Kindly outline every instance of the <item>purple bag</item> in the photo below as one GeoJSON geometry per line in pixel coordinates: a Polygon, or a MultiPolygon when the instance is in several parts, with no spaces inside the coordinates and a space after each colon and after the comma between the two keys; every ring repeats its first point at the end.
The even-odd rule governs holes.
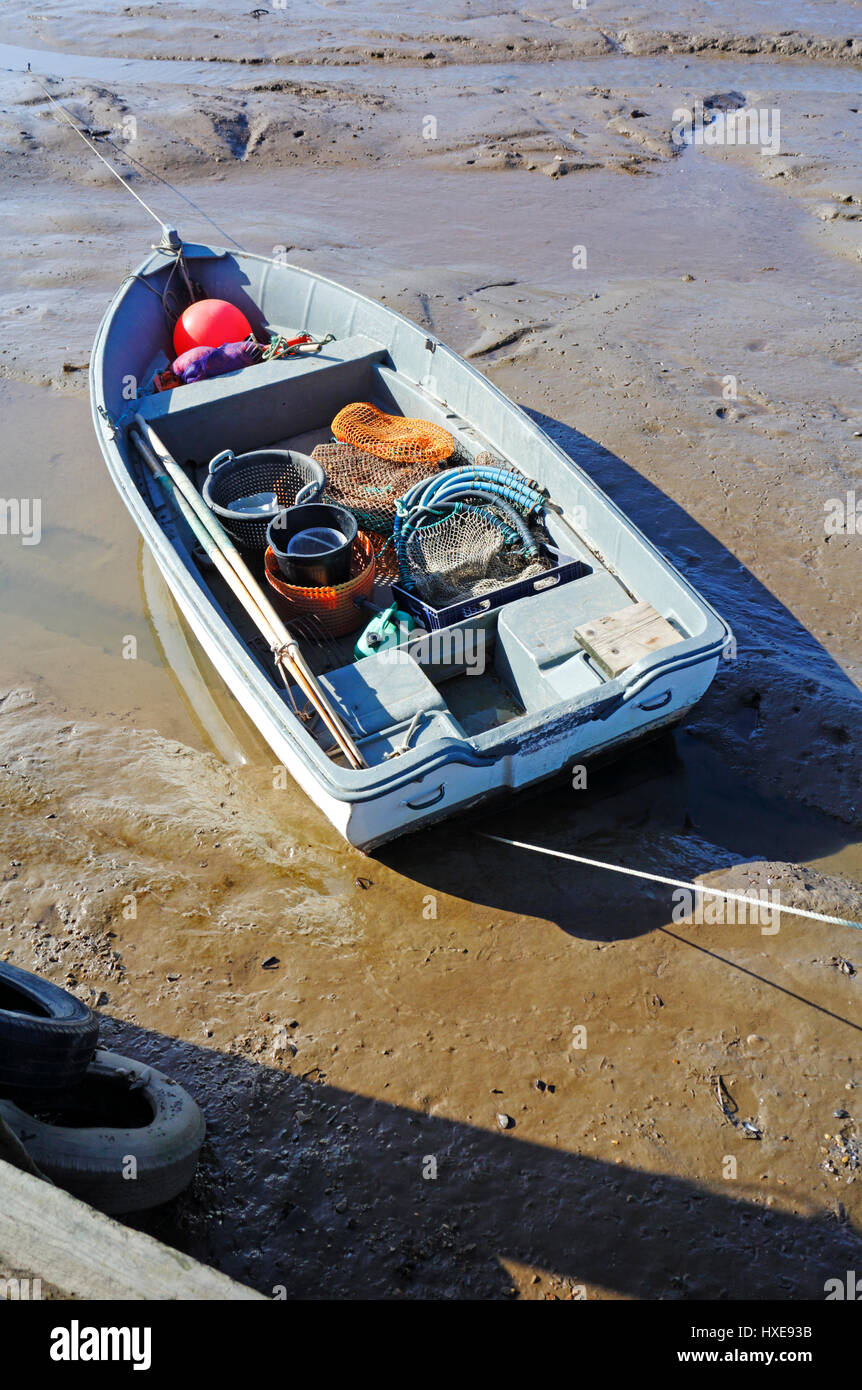
{"type": "Polygon", "coordinates": [[[256,343],[245,340],[240,342],[228,343],[216,348],[204,347],[191,348],[175,359],[171,366],[171,371],[181,384],[187,384],[220,376],[247,366],[258,360],[260,349],[256,343]]]}

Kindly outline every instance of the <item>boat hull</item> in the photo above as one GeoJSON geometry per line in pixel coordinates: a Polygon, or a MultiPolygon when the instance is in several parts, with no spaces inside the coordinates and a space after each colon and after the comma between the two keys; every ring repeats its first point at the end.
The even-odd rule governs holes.
{"type": "Polygon", "coordinates": [[[623,708],[605,720],[600,739],[591,725],[581,725],[549,737],[539,750],[532,746],[512,752],[482,768],[457,765],[418,778],[409,786],[362,802],[349,802],[324,792],[297,754],[294,742],[265,707],[250,708],[247,689],[193,606],[186,604],[183,589],[172,589],[174,599],[209,660],[268,743],[276,759],[276,768],[282,767],[352,846],[367,853],[394,839],[513,793],[523,791],[554,779],[583,763],[622,750],[675,724],[700,700],[712,681],[717,663],[692,667],[674,678],[671,697],[656,717],[641,709],[639,719],[623,708]]]}

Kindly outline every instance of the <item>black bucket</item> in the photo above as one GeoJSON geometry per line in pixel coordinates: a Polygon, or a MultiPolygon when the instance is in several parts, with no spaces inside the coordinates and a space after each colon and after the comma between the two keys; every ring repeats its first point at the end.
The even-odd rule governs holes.
{"type": "Polygon", "coordinates": [[[349,579],[352,548],[358,529],[355,517],[346,509],[329,504],[311,503],[286,509],[272,520],[267,529],[267,538],[283,575],[290,584],[311,588],[337,585],[349,579]]]}

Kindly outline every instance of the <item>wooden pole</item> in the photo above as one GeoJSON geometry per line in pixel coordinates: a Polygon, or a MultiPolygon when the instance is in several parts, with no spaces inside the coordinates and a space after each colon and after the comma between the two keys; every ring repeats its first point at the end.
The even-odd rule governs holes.
{"type": "MultiPolygon", "coordinates": [[[[191,481],[170,454],[151,425],[138,413],[134,418],[152,452],[165,469],[175,486],[195,512],[235,571],[250,597],[275,633],[282,647],[287,649],[292,660],[305,677],[307,683],[316,690],[318,701],[325,705],[332,720],[341,725],[339,716],[329,703],[313,672],[306,662],[301,650],[270,601],[263,591],[231,538],[218,519],[206,504],[191,481]]],[[[358,759],[360,768],[367,765],[358,749],[354,748],[354,756],[358,759]]],[[[343,738],[352,743],[349,732],[342,726],[343,738]]]]}
{"type": "Polygon", "coordinates": [[[272,648],[280,671],[287,684],[287,671],[320,716],[353,768],[365,768],[367,763],[306,662],[296,642],[260,588],[232,541],[173,458],[168,454],[155,432],[139,414],[135,416],[139,429],[131,428],[129,434],[131,440],[166,493],[173,501],[209,557],[272,648]]]}

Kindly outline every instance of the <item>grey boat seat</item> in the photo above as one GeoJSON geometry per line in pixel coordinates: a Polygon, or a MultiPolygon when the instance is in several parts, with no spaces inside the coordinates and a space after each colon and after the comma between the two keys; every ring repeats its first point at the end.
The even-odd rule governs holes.
{"type": "Polygon", "coordinates": [[[389,357],[385,346],[361,333],[328,343],[319,353],[266,361],[210,380],[189,384],[141,399],[139,410],[177,459],[202,464],[227,447],[239,453],[268,446],[274,439],[302,434],[329,424],[339,409],[350,401],[369,398],[373,387],[372,368],[389,357]]]}
{"type": "Polygon", "coordinates": [[[571,699],[604,683],[604,677],[590,660],[574,634],[574,628],[592,619],[621,608],[632,601],[621,585],[606,569],[594,568],[591,572],[553,591],[527,597],[501,609],[498,623],[495,665],[498,671],[519,693],[526,708],[533,711],[547,708],[562,699],[571,699]]]}
{"type": "Polygon", "coordinates": [[[439,691],[414,660],[405,658],[403,651],[389,656],[384,652],[364,658],[356,663],[323,675],[319,678],[334,707],[346,722],[367,761],[372,765],[382,762],[386,754],[402,743],[416,715],[420,716],[410,740],[411,750],[441,739],[463,739],[463,732],[449,711],[439,691]]]}

